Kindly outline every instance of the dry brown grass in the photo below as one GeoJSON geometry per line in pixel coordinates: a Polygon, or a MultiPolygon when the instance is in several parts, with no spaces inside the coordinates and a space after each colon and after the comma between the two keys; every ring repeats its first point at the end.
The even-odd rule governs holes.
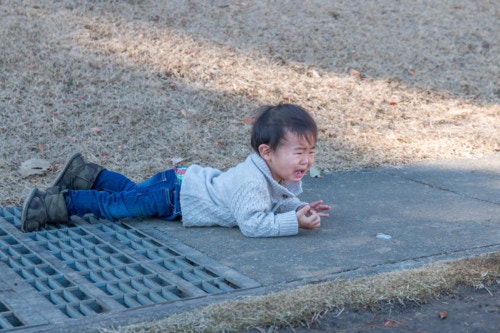
{"type": "Polygon", "coordinates": [[[497,1],[456,1],[452,4],[417,1],[405,5],[395,1],[372,2],[348,1],[173,1],[0,1],[0,110],[2,117],[0,129],[2,181],[0,191],[0,205],[19,205],[31,186],[46,186],[56,174],[21,179],[18,172],[19,164],[32,157],[44,158],[57,167],[62,165],[68,153],[79,150],[94,161],[127,174],[134,179],[141,179],[170,164],[173,157],[187,157],[193,162],[225,169],[244,159],[249,152],[248,136],[249,126],[243,121],[259,104],[289,101],[304,105],[313,113],[320,126],[320,135],[317,167],[324,171],[401,164],[422,160],[481,155],[499,151],[500,101],[499,72],[499,10],[497,1]]]}
{"type": "MultiPolygon", "coordinates": [[[[139,180],[171,164],[173,157],[189,158],[190,162],[224,169],[244,159],[250,151],[248,141],[249,125],[244,121],[258,105],[283,101],[301,104],[310,110],[320,126],[317,167],[324,171],[402,164],[418,161],[489,154],[500,150],[500,117],[499,56],[500,8],[496,0],[457,1],[364,1],[286,0],[282,1],[176,0],[168,1],[134,0],[122,1],[46,0],[0,1],[0,169],[0,206],[19,205],[32,186],[42,187],[52,182],[55,172],[23,179],[18,171],[22,162],[34,157],[48,160],[56,169],[63,164],[68,153],[79,149],[90,159],[139,180]]],[[[363,280],[323,284],[297,290],[286,297],[297,306],[290,313],[278,299],[281,295],[241,300],[233,304],[238,322],[248,326],[306,322],[325,311],[345,306],[391,300],[422,299],[421,289],[430,292],[448,290],[458,276],[441,264],[445,278],[426,283],[426,270],[418,271],[423,288],[407,280],[389,285],[393,275],[363,280]],[[248,302],[255,304],[250,313],[246,312],[248,302]],[[257,307],[267,311],[254,312],[257,307]]],[[[165,323],[179,329],[217,331],[225,327],[214,325],[214,315],[223,305],[215,305],[198,311],[199,323],[180,315],[165,323]]],[[[488,272],[478,268],[472,280],[488,272]]],[[[142,329],[151,333],[157,326],[153,324],[142,329]]],[[[228,318],[219,325],[236,325],[228,318]]]]}

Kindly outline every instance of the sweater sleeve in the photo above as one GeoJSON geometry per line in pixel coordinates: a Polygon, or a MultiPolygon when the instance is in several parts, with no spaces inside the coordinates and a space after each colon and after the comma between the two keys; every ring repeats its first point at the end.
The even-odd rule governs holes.
{"type": "Polygon", "coordinates": [[[269,192],[266,187],[256,181],[255,183],[248,183],[238,188],[233,194],[231,201],[231,209],[233,214],[242,233],[248,237],[271,237],[297,235],[298,231],[298,221],[294,210],[279,214],[275,213],[269,192]]]}

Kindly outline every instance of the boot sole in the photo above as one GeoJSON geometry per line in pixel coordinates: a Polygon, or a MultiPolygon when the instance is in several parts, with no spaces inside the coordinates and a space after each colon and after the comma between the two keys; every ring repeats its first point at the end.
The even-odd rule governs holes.
{"type": "Polygon", "coordinates": [[[74,153],[70,154],[65,164],[59,173],[57,177],[52,184],[51,187],[56,186],[63,177],[66,171],[74,160],[82,155],[78,152],[76,153],[74,153]]]}
{"type": "Polygon", "coordinates": [[[27,207],[36,193],[37,191],[37,189],[35,188],[31,190],[28,196],[25,200],[23,204],[23,207],[21,217],[21,224],[20,228],[22,232],[29,232],[33,230],[31,230],[29,231],[25,229],[27,211],[27,207]]]}

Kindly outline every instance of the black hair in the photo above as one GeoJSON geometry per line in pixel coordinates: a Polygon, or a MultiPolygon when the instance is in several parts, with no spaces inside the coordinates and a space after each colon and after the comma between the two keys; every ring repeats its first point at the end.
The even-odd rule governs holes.
{"type": "Polygon", "coordinates": [[[311,115],[303,108],[294,104],[280,104],[274,106],[266,105],[259,108],[256,111],[258,115],[252,129],[251,140],[251,145],[254,151],[259,153],[259,147],[262,143],[268,145],[272,150],[276,150],[288,132],[292,133],[300,137],[305,138],[310,142],[315,143],[317,138],[317,126],[311,115]]]}

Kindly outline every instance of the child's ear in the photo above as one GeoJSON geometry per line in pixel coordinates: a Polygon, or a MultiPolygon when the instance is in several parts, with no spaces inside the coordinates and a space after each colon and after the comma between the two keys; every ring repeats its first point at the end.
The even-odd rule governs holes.
{"type": "Polygon", "coordinates": [[[263,159],[268,160],[270,157],[271,150],[270,146],[265,144],[260,144],[258,148],[259,154],[263,159]]]}

